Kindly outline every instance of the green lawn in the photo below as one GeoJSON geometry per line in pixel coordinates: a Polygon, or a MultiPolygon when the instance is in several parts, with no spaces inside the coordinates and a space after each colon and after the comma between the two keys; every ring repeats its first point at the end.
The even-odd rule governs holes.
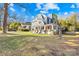
{"type": "MultiPolygon", "coordinates": [[[[50,36],[47,34],[35,34],[31,32],[26,32],[18,31],[16,32],[6,32],[8,33],[2,35],[5,35],[16,36],[20,35],[29,36],[50,36]]],[[[2,32],[0,33],[2,34],[2,32]]]]}
{"type": "Polygon", "coordinates": [[[33,36],[50,36],[47,34],[35,34],[31,32],[22,32],[18,31],[17,33],[16,31],[16,34],[21,35],[33,36]]]}
{"type": "Polygon", "coordinates": [[[64,37],[61,39],[57,36],[50,36],[46,34],[34,34],[30,32],[9,32],[6,34],[0,33],[0,55],[4,55],[8,56],[6,55],[15,56],[13,55],[18,56],[39,56],[37,55],[41,56],[39,55],[43,56],[46,55],[44,56],[48,55],[46,56],[59,55],[79,55],[79,41],[77,36],[77,38],[75,37],[71,38],[73,37],[64,37]]]}

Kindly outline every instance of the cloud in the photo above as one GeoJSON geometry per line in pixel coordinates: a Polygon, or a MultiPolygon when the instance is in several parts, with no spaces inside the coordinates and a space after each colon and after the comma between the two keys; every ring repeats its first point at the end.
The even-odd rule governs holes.
{"type": "Polygon", "coordinates": [[[34,19],[34,16],[30,17],[33,19],[34,19]]]}
{"type": "Polygon", "coordinates": [[[78,4],[77,2],[76,7],[79,8],[79,3],[78,4]]]}
{"type": "Polygon", "coordinates": [[[72,14],[76,12],[71,11],[70,13],[72,14]]]}
{"type": "Polygon", "coordinates": [[[47,11],[51,9],[53,9],[60,10],[60,9],[56,4],[48,3],[46,4],[45,4],[43,9],[47,10],[47,11]]]}
{"type": "Polygon", "coordinates": [[[36,10],[43,10],[47,11],[51,9],[51,10],[56,9],[56,10],[60,10],[60,8],[56,5],[58,4],[48,3],[43,4],[41,3],[37,3],[36,6],[37,7],[36,10]]]}
{"type": "Polygon", "coordinates": [[[68,12],[65,12],[64,15],[68,15],[68,12]]]}
{"type": "Polygon", "coordinates": [[[42,8],[41,4],[42,6],[42,3],[37,3],[36,6],[37,7],[36,10],[40,10],[42,8]]]}
{"type": "Polygon", "coordinates": [[[14,12],[15,12],[15,9],[12,7],[10,7],[10,10],[14,12]]]}
{"type": "Polygon", "coordinates": [[[71,5],[71,8],[75,8],[75,5],[71,5]]]}
{"type": "Polygon", "coordinates": [[[25,12],[27,10],[24,8],[22,8],[22,11],[25,12]]]}
{"type": "Polygon", "coordinates": [[[15,12],[15,9],[13,8],[14,4],[12,3],[11,3],[9,5],[11,11],[15,12]]]}
{"type": "Polygon", "coordinates": [[[39,13],[48,14],[48,11],[51,10],[60,10],[60,8],[56,5],[58,4],[48,3],[37,3],[36,5],[37,9],[36,7],[35,11],[39,10],[41,12],[39,13]]]}
{"type": "Polygon", "coordinates": [[[44,14],[49,13],[47,11],[43,10],[42,10],[39,12],[44,14]]]}
{"type": "Polygon", "coordinates": [[[64,12],[62,15],[61,12],[58,16],[58,19],[65,19],[69,16],[68,12],[64,12]]]}
{"type": "Polygon", "coordinates": [[[48,14],[48,17],[52,18],[52,14],[48,14]]]}
{"type": "Polygon", "coordinates": [[[31,16],[26,15],[25,18],[26,19],[33,19],[35,17],[33,15],[31,16]]]}
{"type": "Polygon", "coordinates": [[[12,7],[15,5],[12,3],[10,3],[9,6],[12,7]]]}

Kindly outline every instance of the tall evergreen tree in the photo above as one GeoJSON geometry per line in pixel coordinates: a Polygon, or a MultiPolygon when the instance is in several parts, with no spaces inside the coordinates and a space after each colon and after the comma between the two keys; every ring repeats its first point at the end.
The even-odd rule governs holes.
{"type": "Polygon", "coordinates": [[[56,14],[52,14],[52,21],[50,22],[54,23],[57,23],[57,15],[56,14]]]}

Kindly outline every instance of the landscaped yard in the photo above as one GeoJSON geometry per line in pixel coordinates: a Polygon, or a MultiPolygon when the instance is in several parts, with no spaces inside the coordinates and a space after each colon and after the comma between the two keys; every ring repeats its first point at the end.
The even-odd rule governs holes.
{"type": "Polygon", "coordinates": [[[11,55],[14,56],[12,55],[18,56],[16,55],[27,56],[35,55],[33,56],[40,55],[38,56],[42,55],[40,56],[49,55],[47,56],[58,55],[58,56],[61,55],[61,56],[64,55],[79,55],[79,40],[78,36],[76,37],[71,37],[69,36],[68,38],[68,35],[63,36],[61,40],[58,36],[50,36],[46,34],[34,34],[30,32],[9,32],[6,34],[4,34],[0,32],[0,55],[11,55]]]}

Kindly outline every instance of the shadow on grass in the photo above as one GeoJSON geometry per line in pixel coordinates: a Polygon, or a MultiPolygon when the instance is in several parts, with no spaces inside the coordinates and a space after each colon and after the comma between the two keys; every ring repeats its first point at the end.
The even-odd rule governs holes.
{"type": "Polygon", "coordinates": [[[19,34],[9,33],[0,33],[0,35],[17,35],[19,34]]]}
{"type": "MultiPolygon", "coordinates": [[[[73,53],[68,55],[71,55],[75,53],[73,51],[67,52],[69,51],[65,51],[63,52],[64,49],[62,48],[61,47],[60,43],[63,43],[65,39],[61,40],[54,40],[53,41],[54,37],[51,37],[51,38],[47,36],[43,36],[29,35],[17,35],[19,36],[14,36],[8,37],[8,36],[1,38],[3,39],[0,38],[1,39],[0,42],[0,55],[16,55],[14,56],[19,55],[24,55],[22,56],[27,55],[41,55],[39,56],[43,55],[42,56],[48,55],[46,56],[51,55],[57,56],[58,55],[64,55],[62,54],[67,55],[69,54],[67,53],[73,53]],[[36,42],[35,39],[38,39],[36,42]]],[[[7,33],[12,35],[14,34],[11,33],[7,33]]]]}
{"type": "Polygon", "coordinates": [[[75,35],[79,35],[79,33],[73,32],[67,32],[69,33],[64,33],[65,35],[69,35],[74,36],[75,35]]]}

